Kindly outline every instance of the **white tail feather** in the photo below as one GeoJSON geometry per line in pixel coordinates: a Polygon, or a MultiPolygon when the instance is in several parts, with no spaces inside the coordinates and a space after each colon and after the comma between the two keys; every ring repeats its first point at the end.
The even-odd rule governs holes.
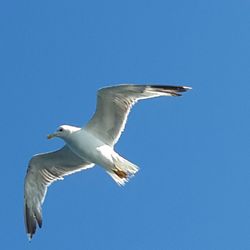
{"type": "Polygon", "coordinates": [[[125,184],[139,169],[139,167],[125,159],[120,156],[119,157],[119,158],[114,159],[115,164],[113,168],[111,169],[107,169],[106,171],[113,179],[118,185],[125,185],[125,184]]]}

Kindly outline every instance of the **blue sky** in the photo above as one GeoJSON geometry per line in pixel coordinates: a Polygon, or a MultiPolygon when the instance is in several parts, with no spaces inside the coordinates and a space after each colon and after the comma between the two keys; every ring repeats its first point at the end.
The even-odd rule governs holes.
{"type": "Polygon", "coordinates": [[[213,249],[241,250],[250,248],[250,197],[249,135],[250,77],[249,63],[250,53],[250,2],[245,0],[173,1],[166,0],[88,1],[73,0],[17,1],[12,0],[0,2],[1,57],[0,62],[1,146],[1,179],[0,186],[2,203],[0,217],[1,249],[78,249],[183,250],[213,249]],[[44,224],[29,244],[25,234],[23,220],[23,182],[28,162],[33,154],[56,149],[64,144],[59,140],[48,141],[45,136],[61,124],[84,125],[95,111],[96,91],[101,87],[117,83],[151,83],[185,85],[192,86],[193,90],[180,98],[162,98],[143,101],[134,107],[125,131],[116,148],[121,155],[140,166],[140,172],[123,188],[118,187],[106,173],[99,167],[70,176],[50,187],[43,209],[44,224]]]}

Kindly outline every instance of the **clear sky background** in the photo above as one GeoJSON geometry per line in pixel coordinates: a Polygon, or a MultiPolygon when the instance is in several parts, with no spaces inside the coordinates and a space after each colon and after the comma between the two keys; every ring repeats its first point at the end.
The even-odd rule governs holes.
{"type": "Polygon", "coordinates": [[[250,166],[249,125],[250,117],[250,2],[246,0],[209,0],[205,1],[189,0],[135,0],[119,1],[115,0],[95,1],[71,0],[17,1],[11,0],[0,2],[0,53],[1,164],[0,249],[38,249],[135,250],[197,250],[241,250],[250,249],[250,166]],[[29,160],[33,154],[57,149],[64,144],[58,139],[48,141],[45,136],[61,124],[84,125],[95,111],[96,91],[101,87],[118,83],[146,83],[188,85],[194,89],[180,98],[159,98],[138,103],[132,111],[125,131],[116,147],[118,152],[140,167],[138,174],[123,188],[118,187],[108,175],[99,167],[70,176],[50,187],[43,209],[44,227],[38,231],[30,244],[26,238],[23,221],[23,182],[29,160]]]}

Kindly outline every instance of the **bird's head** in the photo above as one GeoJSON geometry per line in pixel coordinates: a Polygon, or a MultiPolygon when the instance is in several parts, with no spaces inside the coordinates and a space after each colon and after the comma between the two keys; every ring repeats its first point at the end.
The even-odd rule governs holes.
{"type": "Polygon", "coordinates": [[[68,125],[62,125],[53,133],[48,135],[47,138],[50,139],[54,138],[55,137],[64,138],[76,131],[80,130],[80,128],[68,125]]]}

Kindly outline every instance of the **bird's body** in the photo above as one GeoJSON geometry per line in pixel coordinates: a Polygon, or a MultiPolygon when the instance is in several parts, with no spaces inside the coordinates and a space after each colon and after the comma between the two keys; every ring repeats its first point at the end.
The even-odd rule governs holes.
{"type": "Polygon", "coordinates": [[[102,146],[106,144],[103,142],[98,138],[97,138],[83,128],[70,134],[67,137],[63,138],[66,143],[72,151],[74,153],[81,158],[86,161],[102,165],[100,163],[101,157],[99,157],[99,153],[97,149],[102,146]]]}
{"type": "MultiPolygon", "coordinates": [[[[90,162],[98,165],[103,167],[109,173],[113,171],[122,171],[122,166],[118,167],[116,166],[119,162],[124,160],[119,154],[114,151],[113,147],[108,145],[104,142],[95,136],[89,131],[84,128],[78,130],[76,127],[66,125],[67,129],[76,130],[63,138],[66,143],[72,152],[82,159],[85,162],[90,162]]],[[[122,178],[116,183],[123,185],[126,180],[122,178]]],[[[136,169],[132,172],[134,173],[138,170],[136,169]]],[[[63,127],[65,126],[60,126],[63,127]]]]}
{"type": "Polygon", "coordinates": [[[64,176],[92,167],[96,164],[104,168],[107,173],[120,185],[124,185],[139,169],[136,165],[125,159],[115,152],[114,147],[124,129],[129,112],[131,108],[138,100],[161,96],[180,96],[179,92],[183,92],[191,88],[180,86],[138,85],[126,85],[120,85],[104,88],[98,91],[97,109],[94,115],[88,124],[82,128],[66,125],[60,126],[56,132],[48,136],[48,138],[59,137],[64,140],[65,146],[57,151],[53,152],[40,154],[33,156],[29,163],[29,167],[25,179],[25,218],[26,230],[29,237],[31,239],[36,230],[37,224],[42,227],[42,211],[41,207],[47,191],[47,187],[56,180],[63,179],[64,176]]]}

